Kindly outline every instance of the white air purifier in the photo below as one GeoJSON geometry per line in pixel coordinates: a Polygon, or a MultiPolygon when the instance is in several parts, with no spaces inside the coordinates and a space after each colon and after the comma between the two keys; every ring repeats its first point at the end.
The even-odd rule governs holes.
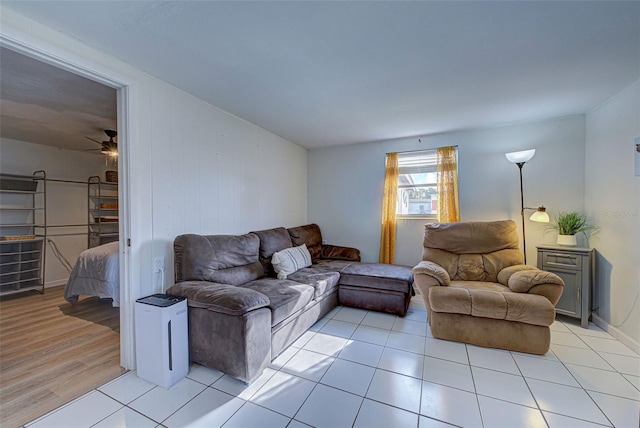
{"type": "Polygon", "coordinates": [[[141,378],[156,384],[164,388],[168,388],[182,379],[187,375],[189,368],[188,341],[188,325],[187,302],[185,298],[163,294],[155,294],[143,298],[137,299],[135,305],[135,326],[137,375],[141,378]]]}

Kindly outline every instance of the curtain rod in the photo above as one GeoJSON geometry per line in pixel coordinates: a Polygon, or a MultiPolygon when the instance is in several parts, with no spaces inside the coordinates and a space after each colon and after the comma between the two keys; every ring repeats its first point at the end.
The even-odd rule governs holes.
{"type": "MultiPolygon", "coordinates": [[[[396,152],[388,152],[385,154],[396,153],[402,154],[407,153],[420,152],[428,150],[435,150],[433,149],[419,149],[415,150],[406,151],[396,152]]],[[[435,148],[435,149],[443,147],[451,147],[458,148],[458,145],[453,145],[449,146],[442,146],[435,148]]]]}

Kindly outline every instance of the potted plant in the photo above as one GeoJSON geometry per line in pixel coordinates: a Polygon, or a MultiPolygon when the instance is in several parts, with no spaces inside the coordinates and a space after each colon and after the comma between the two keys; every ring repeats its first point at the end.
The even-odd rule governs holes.
{"type": "Polygon", "coordinates": [[[555,216],[554,221],[550,223],[549,228],[557,231],[558,233],[557,243],[560,245],[573,246],[577,245],[576,234],[579,233],[583,233],[586,237],[586,232],[597,229],[597,227],[588,223],[586,216],[584,214],[576,212],[560,212],[555,216]]]}

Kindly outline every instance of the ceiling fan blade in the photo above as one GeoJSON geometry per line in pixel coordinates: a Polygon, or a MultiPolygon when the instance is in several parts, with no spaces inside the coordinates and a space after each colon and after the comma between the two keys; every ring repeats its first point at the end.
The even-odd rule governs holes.
{"type": "Polygon", "coordinates": [[[85,138],[86,138],[99,144],[102,145],[102,142],[101,142],[90,137],[85,136],[85,138]]]}

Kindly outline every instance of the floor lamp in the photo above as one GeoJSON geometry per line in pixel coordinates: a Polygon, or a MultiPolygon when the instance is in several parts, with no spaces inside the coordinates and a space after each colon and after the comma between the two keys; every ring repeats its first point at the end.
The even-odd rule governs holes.
{"type": "Polygon", "coordinates": [[[527,210],[534,210],[535,212],[531,215],[530,220],[538,222],[542,222],[549,223],[549,217],[544,206],[536,208],[524,207],[523,190],[522,169],[525,163],[533,157],[535,153],[535,149],[530,149],[522,151],[506,153],[505,156],[511,162],[517,165],[519,169],[520,187],[521,213],[523,245],[524,263],[526,264],[527,260],[526,257],[526,241],[524,211],[527,210]]]}

